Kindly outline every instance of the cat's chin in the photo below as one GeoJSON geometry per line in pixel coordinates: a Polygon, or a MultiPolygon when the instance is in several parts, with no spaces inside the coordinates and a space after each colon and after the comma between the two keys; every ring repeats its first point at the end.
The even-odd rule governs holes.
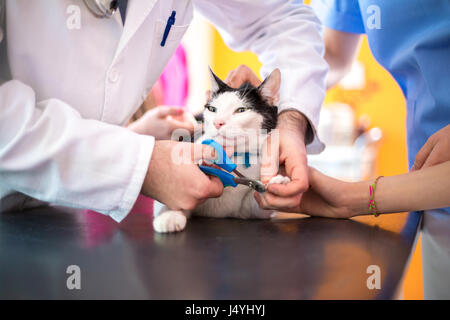
{"type": "Polygon", "coordinates": [[[220,135],[215,136],[213,139],[219,143],[224,146],[227,145],[232,146],[243,145],[248,144],[249,137],[243,136],[245,135],[231,136],[225,136],[218,134],[220,135]]]}
{"type": "Polygon", "coordinates": [[[258,153],[259,147],[260,147],[259,143],[257,146],[252,145],[252,148],[249,148],[249,144],[245,142],[245,137],[243,136],[231,136],[233,137],[227,136],[217,135],[212,138],[213,139],[218,143],[223,146],[223,147],[228,155],[230,156],[235,152],[241,153],[242,152],[258,153]]]}

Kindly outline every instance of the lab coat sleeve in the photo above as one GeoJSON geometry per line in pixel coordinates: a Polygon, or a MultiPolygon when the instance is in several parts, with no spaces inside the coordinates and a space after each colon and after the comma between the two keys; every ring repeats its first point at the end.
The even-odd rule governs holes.
{"type": "Polygon", "coordinates": [[[139,194],[146,174],[154,143],[153,137],[138,135],[125,128],[92,120],[83,119],[77,111],[62,101],[55,99],[36,102],[34,91],[28,86],[18,80],[11,80],[0,86],[0,189],[17,191],[37,199],[57,205],[95,210],[108,215],[119,222],[128,214],[139,194]]]}
{"type": "Polygon", "coordinates": [[[324,47],[320,32],[321,26],[319,21],[310,8],[298,1],[274,0],[236,0],[232,1],[212,0],[195,0],[194,3],[198,11],[215,25],[228,46],[237,51],[250,50],[257,54],[259,59],[262,63],[261,75],[264,79],[274,68],[280,68],[282,80],[280,92],[280,112],[291,109],[299,110],[307,117],[313,130],[314,136],[312,142],[307,145],[308,153],[320,153],[324,148],[317,135],[317,129],[321,105],[325,94],[325,78],[329,67],[323,58],[324,47]]]}
{"type": "Polygon", "coordinates": [[[332,29],[340,31],[360,34],[364,34],[365,30],[362,16],[358,0],[311,0],[311,6],[315,13],[324,25],[332,29]]]}

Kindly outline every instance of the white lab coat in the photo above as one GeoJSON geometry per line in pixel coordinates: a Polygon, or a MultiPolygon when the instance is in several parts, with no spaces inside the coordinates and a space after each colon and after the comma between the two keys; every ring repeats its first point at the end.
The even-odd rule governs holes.
{"type": "MultiPolygon", "coordinates": [[[[324,95],[327,66],[322,58],[323,47],[319,31],[319,23],[309,8],[295,1],[275,0],[232,1],[214,0],[187,1],[177,0],[129,0],[125,26],[123,28],[119,11],[110,19],[100,19],[93,16],[81,0],[6,0],[6,35],[8,61],[2,56],[1,66],[8,65],[12,76],[0,86],[0,198],[4,199],[0,204],[3,211],[25,204],[16,192],[57,205],[90,209],[109,215],[117,221],[121,221],[131,209],[140,191],[152,153],[154,142],[153,137],[136,134],[122,127],[139,107],[179,43],[191,21],[194,6],[219,29],[226,42],[233,48],[239,50],[251,49],[257,53],[263,64],[263,77],[277,66],[282,72],[281,111],[292,107],[306,114],[315,130],[318,123],[319,111],[324,95]],[[176,10],[176,21],[163,48],[160,44],[167,20],[172,10],[176,10]],[[81,20],[80,29],[69,28],[68,20],[79,7],[81,20]]],[[[316,137],[307,149],[318,152],[323,147],[316,137]]]]}

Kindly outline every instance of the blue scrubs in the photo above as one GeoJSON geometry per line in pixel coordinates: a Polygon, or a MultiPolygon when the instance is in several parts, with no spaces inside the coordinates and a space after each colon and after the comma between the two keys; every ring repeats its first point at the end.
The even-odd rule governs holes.
{"type": "MultiPolygon", "coordinates": [[[[407,136],[409,165],[412,166],[417,153],[431,135],[450,123],[450,0],[313,0],[312,6],[319,17],[327,27],[341,31],[355,33],[366,33],[371,50],[376,60],[389,71],[400,86],[407,101],[407,136]]],[[[423,214],[422,245],[424,292],[425,299],[450,299],[450,208],[427,211],[423,214]]]]}
{"type": "Polygon", "coordinates": [[[400,86],[407,101],[407,137],[409,166],[411,167],[417,153],[431,135],[450,123],[450,0],[313,0],[311,5],[318,16],[327,27],[335,30],[353,33],[363,33],[367,34],[369,45],[374,56],[381,65],[390,72],[400,86]]]}

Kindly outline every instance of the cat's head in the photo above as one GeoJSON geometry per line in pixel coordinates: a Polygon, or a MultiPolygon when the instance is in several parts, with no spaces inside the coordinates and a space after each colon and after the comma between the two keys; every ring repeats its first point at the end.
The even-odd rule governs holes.
{"type": "Polygon", "coordinates": [[[244,83],[239,89],[232,88],[227,85],[210,70],[211,78],[211,92],[209,101],[206,103],[203,115],[205,134],[214,139],[223,145],[233,143],[256,133],[264,132],[267,133],[276,127],[278,114],[277,105],[279,98],[279,92],[281,81],[281,75],[279,70],[275,69],[257,88],[248,83],[244,83]]]}

